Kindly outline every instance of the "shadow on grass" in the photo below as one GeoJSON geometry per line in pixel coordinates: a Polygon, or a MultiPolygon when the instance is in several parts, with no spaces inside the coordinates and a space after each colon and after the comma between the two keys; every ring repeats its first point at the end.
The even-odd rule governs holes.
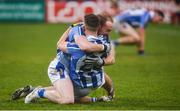
{"type": "Polygon", "coordinates": [[[101,102],[86,104],[80,104],[76,103],[76,104],[63,105],[55,104],[45,99],[43,100],[41,100],[35,103],[28,104],[24,104],[24,99],[17,100],[17,101],[8,100],[0,101],[5,105],[2,105],[2,108],[0,108],[1,109],[47,109],[51,110],[56,109],[56,110],[61,109],[61,110],[66,109],[79,109],[84,110],[82,109],[91,110],[102,110],[109,109],[107,110],[113,109],[134,110],[134,109],[138,110],[145,109],[152,110],[165,109],[163,110],[172,109],[180,109],[180,107],[176,105],[172,106],[172,104],[167,105],[161,101],[153,100],[142,98],[117,98],[113,101],[109,102],[101,102]],[[3,106],[4,106],[6,107],[3,108],[3,106]]]}

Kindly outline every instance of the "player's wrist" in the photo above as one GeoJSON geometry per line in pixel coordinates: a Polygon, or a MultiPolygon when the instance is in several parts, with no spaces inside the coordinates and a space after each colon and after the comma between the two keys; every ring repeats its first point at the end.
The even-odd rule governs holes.
{"type": "Polygon", "coordinates": [[[104,53],[107,49],[107,45],[103,44],[103,51],[104,53]]]}

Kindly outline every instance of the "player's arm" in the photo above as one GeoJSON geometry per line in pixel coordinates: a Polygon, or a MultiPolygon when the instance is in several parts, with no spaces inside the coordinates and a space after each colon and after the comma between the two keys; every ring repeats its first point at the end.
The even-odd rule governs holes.
{"type": "Polygon", "coordinates": [[[88,52],[98,52],[106,50],[107,47],[106,46],[101,44],[97,44],[89,42],[85,36],[82,35],[78,37],[75,37],[75,43],[79,46],[81,50],[88,52]]]}
{"type": "Polygon", "coordinates": [[[106,47],[104,45],[92,43],[88,41],[86,37],[82,34],[82,32],[81,28],[76,25],[78,24],[74,24],[72,25],[74,28],[73,27],[74,37],[75,42],[79,47],[81,50],[88,52],[99,52],[105,50],[106,47]],[[77,27],[74,27],[75,26],[77,27]]]}
{"type": "Polygon", "coordinates": [[[69,32],[71,28],[68,28],[66,31],[66,33],[65,31],[59,40],[57,44],[58,48],[62,50],[61,51],[65,52],[69,54],[76,53],[79,49],[80,51],[80,49],[77,44],[68,42],[66,40],[68,37],[69,32]]]}
{"type": "MultiPolygon", "coordinates": [[[[107,46],[99,44],[96,44],[89,42],[85,36],[80,36],[75,38],[78,38],[74,40],[77,40],[77,44],[81,50],[89,52],[96,52],[100,51],[107,50],[107,46]],[[80,41],[82,42],[79,42],[80,41]]],[[[58,48],[60,48],[63,52],[67,52],[67,47],[68,43],[71,44],[68,42],[66,42],[66,40],[68,36],[69,30],[67,30],[61,37],[57,44],[58,48]]]]}
{"type": "Polygon", "coordinates": [[[68,36],[69,32],[71,28],[69,27],[63,34],[60,38],[58,42],[57,43],[57,47],[63,51],[64,52],[66,52],[66,47],[67,43],[66,40],[68,36]]]}
{"type": "MultiPolygon", "coordinates": [[[[97,52],[107,50],[107,46],[102,45],[100,44],[96,44],[89,42],[85,36],[84,36],[75,37],[78,39],[75,39],[76,44],[78,45],[81,50],[88,52],[97,52]]],[[[67,46],[68,42],[64,41],[67,39],[62,39],[58,44],[58,48],[60,48],[63,52],[67,52],[67,46]]],[[[67,34],[63,34],[63,36],[67,36],[67,34]]]]}
{"type": "Polygon", "coordinates": [[[115,49],[113,44],[111,44],[111,49],[109,55],[105,58],[104,59],[104,65],[111,65],[115,63],[115,49]]]}
{"type": "Polygon", "coordinates": [[[98,67],[101,67],[105,65],[111,65],[115,63],[115,50],[113,45],[111,43],[111,48],[109,53],[107,57],[106,58],[94,57],[87,57],[86,61],[84,61],[85,63],[90,64],[91,63],[98,67]]]}
{"type": "MultiPolygon", "coordinates": [[[[98,44],[93,43],[89,42],[85,36],[80,34],[78,30],[78,28],[74,28],[75,32],[76,32],[74,36],[76,37],[74,37],[75,39],[75,43],[78,45],[81,50],[88,52],[97,52],[104,51],[108,50],[108,47],[106,45],[98,44]]],[[[59,40],[57,44],[58,48],[59,48],[64,52],[66,52],[66,48],[67,44],[66,40],[68,36],[68,34],[71,28],[70,28],[68,29],[66,30],[68,31],[64,32],[64,33],[59,40]]]]}

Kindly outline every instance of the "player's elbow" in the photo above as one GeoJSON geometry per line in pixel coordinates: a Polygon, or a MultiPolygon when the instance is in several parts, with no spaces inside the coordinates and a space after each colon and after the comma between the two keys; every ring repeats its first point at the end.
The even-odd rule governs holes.
{"type": "Polygon", "coordinates": [[[57,46],[57,48],[61,49],[62,47],[62,46],[58,41],[57,46]]]}
{"type": "Polygon", "coordinates": [[[109,65],[111,65],[115,64],[115,60],[116,59],[112,58],[109,63],[111,64],[109,65]]]}
{"type": "Polygon", "coordinates": [[[115,62],[115,58],[113,57],[106,59],[106,63],[104,64],[109,65],[113,65],[115,62]]]}
{"type": "Polygon", "coordinates": [[[67,50],[67,42],[63,42],[65,43],[58,44],[57,47],[59,49],[64,52],[68,51],[67,50]]]}

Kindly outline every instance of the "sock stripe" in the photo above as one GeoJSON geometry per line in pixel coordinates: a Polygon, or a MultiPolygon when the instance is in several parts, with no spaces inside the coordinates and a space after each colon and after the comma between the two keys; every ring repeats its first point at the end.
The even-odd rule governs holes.
{"type": "Polygon", "coordinates": [[[44,96],[45,89],[40,89],[38,92],[38,96],[41,98],[45,97],[44,96]]]}

